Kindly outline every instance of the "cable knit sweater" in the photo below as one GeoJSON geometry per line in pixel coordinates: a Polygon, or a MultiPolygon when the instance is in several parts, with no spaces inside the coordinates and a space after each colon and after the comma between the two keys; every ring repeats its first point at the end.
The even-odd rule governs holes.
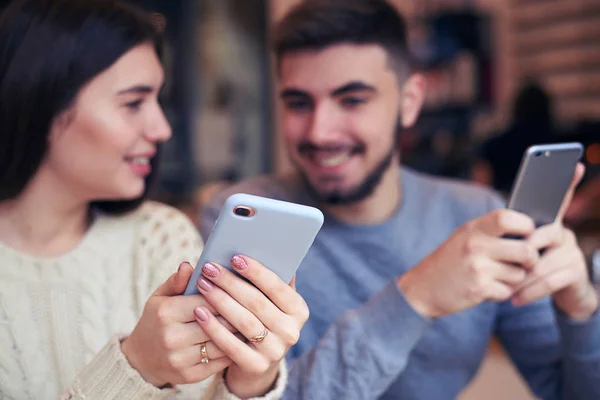
{"type": "MultiPolygon", "coordinates": [[[[77,248],[57,258],[38,258],[16,251],[0,242],[0,399],[37,400],[62,398],[95,400],[116,399],[237,399],[226,389],[221,376],[196,384],[161,390],[149,384],[129,365],[120,348],[120,338],[126,336],[135,326],[151,293],[173,273],[182,261],[195,262],[203,247],[201,239],[192,223],[177,210],[157,203],[148,203],[126,216],[98,216],[77,248]]],[[[279,399],[285,383],[287,373],[283,364],[275,389],[263,399],[279,399]]]]}

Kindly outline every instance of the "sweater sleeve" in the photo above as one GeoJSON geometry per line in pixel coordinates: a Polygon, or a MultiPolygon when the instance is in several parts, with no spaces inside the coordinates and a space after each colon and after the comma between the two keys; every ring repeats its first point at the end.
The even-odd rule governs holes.
{"type": "MultiPolygon", "coordinates": [[[[150,202],[143,205],[137,212],[130,216],[135,224],[134,243],[134,295],[137,301],[136,308],[139,317],[148,298],[156,288],[166,280],[177,268],[182,261],[189,261],[193,266],[201,251],[203,244],[198,232],[192,223],[179,211],[165,205],[150,202]]],[[[79,374],[71,387],[66,391],[61,400],[155,399],[174,398],[176,389],[160,389],[145,381],[139,373],[131,367],[121,350],[121,341],[124,337],[114,336],[79,374]]]]}
{"type": "Polygon", "coordinates": [[[391,282],[360,308],[347,311],[330,327],[315,347],[297,359],[290,362],[290,372],[288,385],[284,397],[291,399],[312,399],[317,398],[354,399],[376,398],[382,395],[389,386],[406,367],[409,356],[413,348],[431,325],[432,321],[419,315],[409,304],[395,282],[391,282]]]}
{"type": "Polygon", "coordinates": [[[526,306],[516,307],[509,302],[501,303],[499,307],[499,315],[496,330],[505,348],[534,393],[542,399],[600,399],[600,347],[598,338],[600,337],[600,313],[597,312],[586,321],[577,321],[570,319],[553,305],[550,297],[546,297],[526,306]]]}
{"type": "Polygon", "coordinates": [[[131,367],[121,350],[121,338],[115,335],[87,366],[82,370],[73,384],[59,399],[64,400],[112,400],[123,399],[140,400],[144,399],[157,400],[167,399],[176,392],[172,389],[162,390],[146,382],[137,371],[131,367]]]}

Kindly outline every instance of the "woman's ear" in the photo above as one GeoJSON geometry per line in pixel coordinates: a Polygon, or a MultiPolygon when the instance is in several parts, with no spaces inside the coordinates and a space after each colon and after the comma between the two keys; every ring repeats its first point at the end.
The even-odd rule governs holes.
{"type": "Polygon", "coordinates": [[[55,142],[68,127],[73,120],[75,115],[75,111],[72,107],[64,111],[54,118],[51,124],[48,139],[49,143],[55,142]]]}

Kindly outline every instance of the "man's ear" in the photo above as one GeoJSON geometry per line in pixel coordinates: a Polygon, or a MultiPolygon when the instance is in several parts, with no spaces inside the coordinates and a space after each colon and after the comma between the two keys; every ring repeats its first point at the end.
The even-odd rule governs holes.
{"type": "Polygon", "coordinates": [[[404,83],[401,89],[401,98],[400,111],[401,121],[403,128],[409,128],[413,126],[417,119],[424,103],[426,86],[426,78],[421,74],[412,74],[404,83]]]}

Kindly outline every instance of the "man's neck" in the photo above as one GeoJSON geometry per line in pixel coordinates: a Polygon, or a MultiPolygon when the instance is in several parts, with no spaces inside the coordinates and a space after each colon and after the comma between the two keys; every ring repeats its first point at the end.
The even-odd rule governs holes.
{"type": "Polygon", "coordinates": [[[65,253],[75,247],[81,240],[89,225],[89,204],[85,201],[76,201],[76,196],[53,179],[50,174],[45,171],[36,175],[25,189],[16,199],[0,202],[0,240],[11,247],[23,252],[43,257],[52,257],[65,253]]]}
{"type": "Polygon", "coordinates": [[[372,225],[384,222],[390,218],[396,211],[401,201],[402,195],[402,190],[400,180],[400,169],[397,163],[393,163],[390,167],[384,174],[381,181],[372,194],[362,201],[353,204],[343,205],[328,205],[322,206],[326,211],[340,221],[351,224],[372,225]]]}

